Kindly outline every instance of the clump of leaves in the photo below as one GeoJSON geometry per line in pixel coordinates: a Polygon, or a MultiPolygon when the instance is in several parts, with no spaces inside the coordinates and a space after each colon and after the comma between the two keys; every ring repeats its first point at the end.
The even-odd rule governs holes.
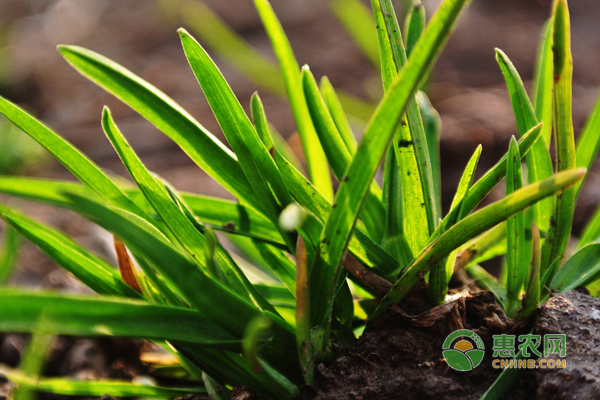
{"type": "Polygon", "coordinates": [[[60,232],[0,204],[0,217],[101,296],[76,296],[2,289],[0,331],[36,332],[34,344],[42,348],[48,334],[141,337],[163,345],[199,384],[197,388],[166,388],[120,382],[76,382],[35,378],[40,361],[32,356],[20,372],[2,367],[2,372],[23,387],[66,394],[92,395],[103,392],[124,396],[169,397],[187,390],[225,399],[228,386],[242,384],[272,399],[297,398],[301,384],[313,382],[314,365],[329,359],[332,339],[346,344],[370,326],[364,326],[403,298],[418,281],[427,278],[432,305],[444,303],[453,271],[463,268],[483,287],[491,289],[512,318],[525,318],[548,296],[548,289],[565,290],[600,279],[597,238],[600,234],[600,215],[594,218],[580,243],[581,249],[565,262],[574,208],[581,183],[598,150],[599,111],[595,111],[576,148],[571,119],[571,64],[567,1],[556,0],[541,48],[532,104],[513,65],[502,51],[496,53],[513,101],[520,140],[513,139],[506,155],[475,183],[473,177],[482,150],[479,146],[465,168],[448,214],[442,217],[440,208],[439,121],[425,94],[420,90],[468,0],[444,0],[425,28],[423,9],[417,5],[406,19],[405,40],[390,0],[372,1],[384,95],[370,118],[361,141],[357,143],[337,93],[326,77],[318,84],[308,67],[300,68],[280,24],[267,0],[254,1],[276,54],[281,77],[299,133],[307,163],[307,176],[268,120],[258,94],[252,97],[249,117],[206,50],[185,30],[178,30],[185,54],[231,150],[164,93],[108,58],[76,46],[59,46],[59,51],[74,68],[133,108],[178,144],[194,162],[237,198],[236,202],[178,191],[146,168],[122,134],[107,107],[102,114],[102,127],[137,186],[132,188],[112,179],[68,142],[8,100],[0,99],[0,112],[49,151],[83,183],[8,177],[0,177],[0,193],[74,210],[115,235],[120,272],[60,232]],[[251,280],[245,267],[222,246],[214,231],[219,231],[239,246],[268,280],[251,280]],[[506,254],[506,277],[498,282],[476,264],[486,259],[506,254]],[[475,211],[477,205],[506,176],[507,197],[475,211]],[[556,172],[548,149],[552,131],[556,142],[556,172]],[[373,179],[382,159],[384,167],[382,186],[373,179]],[[334,194],[330,170],[340,185],[334,194]],[[520,160],[525,158],[528,173],[524,176],[520,160]]]}

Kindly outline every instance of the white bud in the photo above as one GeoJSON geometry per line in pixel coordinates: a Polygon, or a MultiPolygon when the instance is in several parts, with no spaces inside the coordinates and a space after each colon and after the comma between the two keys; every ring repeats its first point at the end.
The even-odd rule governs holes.
{"type": "Polygon", "coordinates": [[[305,211],[301,207],[294,203],[287,206],[281,213],[279,217],[279,224],[281,228],[287,231],[293,231],[301,226],[306,216],[305,211]]]}

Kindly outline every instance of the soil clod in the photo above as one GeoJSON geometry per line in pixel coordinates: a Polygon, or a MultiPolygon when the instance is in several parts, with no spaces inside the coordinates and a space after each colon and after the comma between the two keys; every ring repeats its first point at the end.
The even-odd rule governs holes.
{"type": "MultiPolygon", "coordinates": [[[[566,334],[566,368],[544,369],[536,369],[536,376],[539,384],[537,395],[539,399],[552,400],[563,400],[572,399],[585,400],[600,399],[600,298],[591,297],[583,290],[574,290],[553,297],[541,307],[539,317],[535,325],[536,333],[541,335],[554,334],[566,334]]],[[[556,360],[557,356],[544,357],[556,360]]]]}

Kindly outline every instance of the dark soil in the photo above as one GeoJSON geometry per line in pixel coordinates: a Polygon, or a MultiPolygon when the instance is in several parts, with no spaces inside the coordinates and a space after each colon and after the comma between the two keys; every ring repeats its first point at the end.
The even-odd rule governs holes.
{"type": "MultiPolygon", "coordinates": [[[[317,400],[366,399],[420,399],[451,400],[478,399],[496,379],[500,371],[492,367],[492,335],[505,333],[520,334],[523,329],[514,325],[504,314],[489,291],[464,296],[457,300],[412,316],[400,308],[387,312],[359,342],[351,346],[339,348],[331,366],[319,365],[316,380],[317,400]],[[483,362],[472,371],[460,372],[449,367],[442,355],[442,345],[447,336],[456,329],[469,329],[477,333],[483,340],[486,352],[483,362]]],[[[535,396],[535,388],[530,375],[517,384],[506,399],[523,399],[535,396]]],[[[408,303],[426,303],[426,291],[414,291],[408,303]]]]}
{"type": "Polygon", "coordinates": [[[569,399],[586,400],[600,399],[600,299],[591,297],[583,291],[571,291],[554,297],[542,306],[536,326],[536,332],[543,335],[548,333],[567,334],[567,364],[565,369],[555,369],[537,370],[537,378],[539,385],[537,393],[539,399],[552,400],[565,400],[569,399]]]}

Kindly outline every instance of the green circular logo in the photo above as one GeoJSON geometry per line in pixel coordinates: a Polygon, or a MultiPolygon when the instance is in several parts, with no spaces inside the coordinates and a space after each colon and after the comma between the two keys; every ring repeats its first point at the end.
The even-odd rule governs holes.
{"type": "Polygon", "coordinates": [[[463,330],[453,331],[446,339],[443,345],[443,355],[449,366],[458,371],[469,371],[477,367],[481,362],[485,354],[484,350],[485,348],[482,340],[479,335],[469,330],[463,330]]]}

